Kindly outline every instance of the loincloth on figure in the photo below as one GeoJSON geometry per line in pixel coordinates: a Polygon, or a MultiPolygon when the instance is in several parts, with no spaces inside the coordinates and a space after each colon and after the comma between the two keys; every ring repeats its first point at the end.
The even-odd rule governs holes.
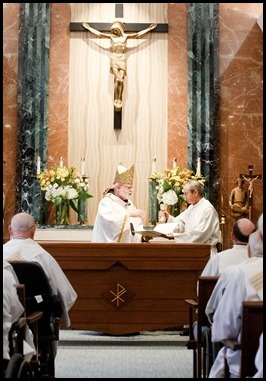
{"type": "Polygon", "coordinates": [[[126,68],[126,55],[122,53],[123,54],[112,54],[110,60],[110,73],[113,74],[114,74],[113,70],[114,68],[119,70],[123,70],[125,76],[127,75],[126,68]]]}

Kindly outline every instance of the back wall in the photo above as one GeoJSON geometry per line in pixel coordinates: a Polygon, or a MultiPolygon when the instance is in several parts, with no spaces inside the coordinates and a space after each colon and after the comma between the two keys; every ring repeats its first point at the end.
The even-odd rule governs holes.
{"type": "MultiPolygon", "coordinates": [[[[125,22],[166,22],[170,26],[167,34],[150,33],[143,38],[143,44],[136,40],[136,46],[128,46],[128,75],[125,83],[122,127],[121,131],[114,130],[111,103],[113,78],[109,71],[109,58],[105,49],[97,44],[101,42],[88,32],[69,32],[69,23],[86,16],[86,21],[114,22],[114,4],[63,4],[51,3],[51,34],[50,61],[48,166],[58,163],[61,155],[66,163],[79,165],[80,157],[86,157],[86,173],[89,177],[90,191],[95,197],[88,201],[88,224],[93,224],[97,205],[103,191],[113,180],[117,164],[122,161],[125,166],[135,163],[136,167],[134,201],[139,207],[148,210],[148,178],[151,172],[151,161],[154,156],[157,160],[157,171],[172,166],[173,157],[177,158],[177,165],[187,166],[187,115],[188,111],[187,92],[188,71],[187,66],[187,3],[137,4],[125,4],[125,22]]],[[[240,173],[247,173],[248,165],[254,165],[254,173],[262,174],[262,41],[263,33],[257,21],[262,12],[262,3],[220,4],[220,134],[221,152],[220,163],[221,185],[218,215],[225,215],[225,246],[231,246],[229,235],[232,225],[228,202],[229,195],[240,173]]],[[[4,3],[4,55],[3,59],[4,87],[4,171],[3,186],[5,194],[4,235],[7,236],[7,225],[15,211],[15,189],[17,102],[17,78],[19,15],[19,4],[4,3]]],[[[255,223],[262,210],[262,179],[254,181],[254,203],[252,217],[255,223]]]]}

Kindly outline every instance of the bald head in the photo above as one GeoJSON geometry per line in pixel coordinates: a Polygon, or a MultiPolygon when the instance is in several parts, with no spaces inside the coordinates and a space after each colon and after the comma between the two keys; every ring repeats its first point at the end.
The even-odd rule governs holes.
{"type": "Polygon", "coordinates": [[[232,236],[233,240],[236,244],[239,243],[243,243],[247,244],[250,234],[254,232],[256,230],[256,226],[253,222],[246,218],[242,218],[240,219],[234,223],[233,227],[232,236]]]}
{"type": "Polygon", "coordinates": [[[17,213],[11,220],[11,225],[10,223],[9,229],[10,233],[13,238],[22,237],[29,238],[33,238],[35,231],[36,227],[34,218],[30,215],[26,213],[17,213]]]}

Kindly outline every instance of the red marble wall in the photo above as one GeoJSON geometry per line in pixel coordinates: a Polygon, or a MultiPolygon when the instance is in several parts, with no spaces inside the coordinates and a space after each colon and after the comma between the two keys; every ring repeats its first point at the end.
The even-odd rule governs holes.
{"type": "Polygon", "coordinates": [[[168,3],[168,10],[169,35],[168,42],[168,168],[172,167],[173,158],[177,158],[177,165],[187,167],[187,133],[188,93],[188,71],[187,48],[187,8],[188,4],[184,3],[178,3],[174,4],[168,3]]]}
{"type": "MultiPolygon", "coordinates": [[[[220,4],[220,110],[220,156],[221,194],[223,201],[223,210],[226,217],[225,236],[229,237],[233,222],[230,213],[228,202],[230,191],[235,187],[237,178],[241,173],[248,174],[248,165],[254,165],[254,174],[262,174],[263,168],[263,113],[262,100],[263,78],[262,68],[263,62],[262,56],[263,52],[263,33],[256,21],[258,17],[262,12],[262,4],[256,3],[244,3],[220,4]]],[[[255,224],[263,210],[262,180],[255,180],[254,185],[254,196],[251,219],[255,224]]],[[[230,245],[231,241],[227,237],[226,246],[230,245]]]]}
{"type": "Polygon", "coordinates": [[[17,84],[18,62],[18,51],[19,13],[19,3],[7,3],[3,5],[3,49],[4,53],[3,58],[3,190],[5,195],[4,210],[4,236],[7,236],[7,225],[9,222],[11,217],[15,212],[15,193],[14,191],[16,175],[16,146],[17,108],[17,84]]]}
{"type": "MultiPolygon", "coordinates": [[[[247,173],[248,165],[254,165],[254,173],[262,173],[262,145],[263,141],[262,116],[262,46],[263,34],[256,21],[262,11],[262,3],[220,3],[220,137],[220,143],[221,207],[218,214],[225,214],[224,238],[224,248],[231,246],[230,235],[232,224],[228,202],[231,189],[235,186],[235,181],[240,173],[247,173]]],[[[169,31],[168,36],[168,164],[170,166],[175,156],[178,164],[186,166],[187,162],[187,9],[187,3],[168,4],[168,16],[169,31]]],[[[62,154],[67,161],[68,129],[68,108],[69,40],[70,4],[51,3],[51,42],[49,108],[49,160],[52,164],[56,163],[62,154]]],[[[16,157],[17,89],[18,15],[19,3],[6,3],[3,7],[3,31],[4,51],[3,70],[4,76],[3,87],[4,101],[3,105],[4,119],[4,167],[3,186],[5,194],[4,234],[7,238],[7,225],[15,212],[15,198],[14,194],[16,157]]],[[[254,185],[254,206],[252,212],[252,218],[255,223],[263,209],[262,200],[262,180],[255,180],[254,185]]]]}
{"type": "MultiPolygon", "coordinates": [[[[63,156],[64,165],[68,165],[68,120],[69,116],[68,112],[69,104],[69,73],[70,35],[69,26],[71,14],[70,4],[65,4],[51,3],[51,30],[50,53],[50,73],[49,96],[49,119],[48,148],[48,156],[47,161],[50,166],[59,164],[59,158],[63,156]]],[[[54,223],[56,210],[55,205],[49,202],[48,209],[48,218],[47,223],[54,223]]]]}
{"type": "Polygon", "coordinates": [[[69,65],[70,43],[69,44],[70,34],[69,28],[71,13],[70,4],[65,4],[51,3],[51,15],[50,68],[49,101],[49,115],[48,162],[52,165],[59,164],[59,160],[60,156],[63,156],[65,165],[67,165],[68,149],[68,123],[69,81],[69,65]]]}

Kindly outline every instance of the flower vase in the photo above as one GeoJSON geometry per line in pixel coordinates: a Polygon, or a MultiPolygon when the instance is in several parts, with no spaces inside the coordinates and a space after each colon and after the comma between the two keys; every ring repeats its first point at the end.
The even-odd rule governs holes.
{"type": "Polygon", "coordinates": [[[179,215],[180,213],[179,207],[179,203],[178,202],[172,205],[167,204],[167,205],[166,209],[171,216],[175,217],[179,215]]]}
{"type": "Polygon", "coordinates": [[[68,200],[62,200],[62,202],[61,203],[57,205],[56,218],[56,224],[59,225],[68,225],[69,223],[69,204],[68,200]]]}
{"type": "Polygon", "coordinates": [[[177,202],[176,204],[172,205],[171,206],[170,211],[171,209],[170,213],[173,217],[177,217],[180,213],[179,207],[179,203],[177,202]]]}

